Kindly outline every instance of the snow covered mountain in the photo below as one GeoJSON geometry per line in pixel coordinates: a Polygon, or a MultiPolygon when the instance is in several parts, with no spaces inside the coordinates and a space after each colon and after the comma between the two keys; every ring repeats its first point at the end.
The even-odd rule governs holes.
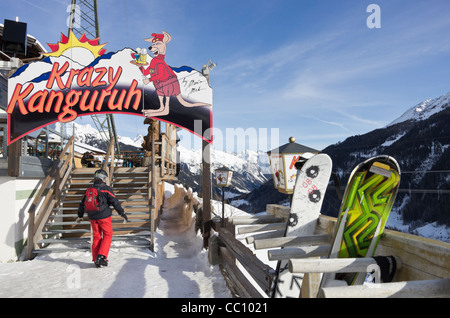
{"type": "MultiPolygon", "coordinates": [[[[106,151],[107,146],[104,143],[98,130],[89,124],[79,124],[75,122],[71,122],[64,125],[63,129],[67,135],[75,134],[75,141],[81,143],[89,145],[106,151]]],[[[143,142],[143,135],[138,135],[133,139],[129,137],[118,136],[118,140],[120,145],[127,148],[123,150],[132,150],[133,148],[140,149],[143,142]]],[[[54,129],[61,132],[61,127],[59,122],[57,122],[54,129]]]]}
{"type": "MultiPolygon", "coordinates": [[[[268,157],[265,152],[258,152],[247,150],[239,154],[233,154],[213,149],[211,151],[211,172],[213,175],[213,192],[217,197],[221,192],[215,186],[214,175],[214,171],[220,167],[225,166],[234,171],[231,187],[227,190],[227,196],[236,197],[256,189],[268,180],[266,175],[270,175],[270,167],[268,157]]],[[[185,184],[197,192],[201,192],[201,158],[202,154],[201,149],[195,150],[187,149],[179,145],[181,170],[178,178],[180,182],[185,184]]],[[[82,125],[73,122],[65,125],[66,133],[70,135],[74,132],[76,142],[86,144],[106,151],[106,146],[102,140],[99,132],[89,124],[82,125]]],[[[143,141],[143,135],[138,135],[134,138],[120,136],[118,137],[121,150],[142,150],[141,145],[143,141]]],[[[60,131],[61,128],[58,122],[54,130],[60,131]]]]}
{"type": "MultiPolygon", "coordinates": [[[[450,218],[447,208],[450,204],[450,109],[450,93],[437,98],[424,101],[407,110],[404,114],[385,127],[360,135],[350,137],[343,141],[325,148],[323,152],[329,154],[333,161],[333,170],[339,175],[342,192],[346,185],[349,174],[357,164],[372,156],[379,154],[387,154],[394,157],[399,162],[402,172],[400,188],[394,208],[387,225],[407,232],[419,234],[424,226],[433,228],[434,238],[448,240],[450,236],[450,218]]],[[[256,212],[265,211],[266,203],[286,203],[287,197],[274,189],[270,174],[269,162],[267,154],[248,151],[238,154],[232,154],[212,149],[211,154],[211,167],[213,191],[213,198],[220,199],[221,191],[215,186],[214,170],[224,165],[234,171],[232,186],[226,190],[226,198],[236,200],[231,203],[239,208],[248,212],[256,212]]],[[[179,146],[181,171],[177,179],[199,193],[201,190],[201,150],[191,150],[179,146]]],[[[76,141],[98,146],[102,149],[106,149],[97,131],[89,125],[75,125],[76,141]]],[[[331,183],[322,206],[322,214],[336,216],[341,204],[331,183]]],[[[122,147],[130,147],[129,149],[139,149],[144,136],[136,136],[136,138],[118,137],[122,147]]]]}
{"type": "Polygon", "coordinates": [[[446,108],[450,106],[450,92],[437,98],[431,99],[426,100],[409,109],[401,116],[389,124],[388,127],[402,122],[413,120],[414,121],[418,121],[427,119],[433,115],[440,112],[446,108]]]}
{"type": "MultiPolygon", "coordinates": [[[[225,198],[227,201],[234,200],[231,204],[236,207],[247,211],[252,211],[253,207],[247,206],[247,202],[239,200],[239,198],[259,189],[261,185],[266,183],[270,174],[270,166],[267,154],[264,152],[258,152],[247,150],[239,154],[232,154],[225,152],[212,149],[211,156],[212,191],[213,199],[221,200],[221,190],[216,185],[214,177],[214,171],[224,165],[233,171],[232,182],[230,187],[225,189],[225,198]]],[[[202,178],[200,165],[202,153],[200,149],[196,150],[189,150],[179,145],[181,170],[177,178],[182,183],[187,185],[197,192],[201,193],[202,178]]]]}
{"type": "MultiPolygon", "coordinates": [[[[232,181],[237,175],[241,175],[247,179],[245,188],[235,189],[242,193],[245,193],[256,188],[267,180],[266,174],[270,174],[270,169],[268,157],[266,153],[258,153],[254,151],[247,150],[239,154],[232,154],[225,152],[212,149],[211,154],[211,174],[217,169],[225,166],[234,171],[234,172],[232,181]]],[[[178,148],[180,152],[180,162],[194,175],[201,174],[201,159],[202,153],[200,149],[196,150],[190,150],[180,146],[178,148]]],[[[234,184],[234,186],[238,186],[238,184],[234,184]]]]}
{"type": "MultiPolygon", "coordinates": [[[[368,158],[380,154],[386,154],[395,158],[398,162],[402,171],[400,189],[394,207],[387,224],[389,228],[446,241],[450,241],[450,216],[447,209],[450,203],[450,93],[434,99],[427,100],[409,109],[401,116],[383,128],[372,131],[363,135],[352,136],[341,142],[325,148],[322,152],[327,153],[333,159],[333,170],[339,175],[341,192],[343,192],[351,172],[356,165],[368,158]]],[[[288,204],[288,197],[274,189],[272,181],[268,181],[256,190],[249,193],[242,200],[246,201],[249,207],[245,211],[264,211],[266,204],[271,203],[288,204]]],[[[337,216],[341,203],[336,194],[335,185],[331,181],[326,194],[321,213],[326,215],[337,216]]]]}
{"type": "MultiPolygon", "coordinates": [[[[402,170],[400,188],[393,211],[394,215],[398,215],[409,229],[408,232],[413,232],[425,224],[430,224],[434,226],[443,225],[447,226],[447,236],[450,231],[450,216],[447,211],[450,201],[450,93],[434,99],[427,100],[409,109],[400,117],[384,128],[374,130],[366,134],[351,137],[340,143],[328,147],[322,151],[332,157],[334,169],[341,179],[341,188],[345,187],[349,174],[356,165],[369,157],[379,154],[386,154],[396,158],[402,170]]],[[[336,215],[340,205],[334,190],[329,190],[321,213],[331,215],[336,215]]]]}

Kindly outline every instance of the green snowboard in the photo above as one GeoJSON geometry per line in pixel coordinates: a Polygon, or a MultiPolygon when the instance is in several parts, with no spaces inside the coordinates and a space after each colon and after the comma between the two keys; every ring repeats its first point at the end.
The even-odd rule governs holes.
{"type": "MultiPolygon", "coordinates": [[[[374,256],[375,250],[390,213],[397,194],[400,181],[400,168],[395,159],[389,156],[382,155],[371,158],[358,165],[351,174],[344,194],[336,227],[335,234],[329,258],[349,258],[370,257],[374,256]]],[[[357,273],[349,273],[342,275],[337,275],[336,279],[344,280],[350,285],[364,283],[364,276],[357,273]]]]}

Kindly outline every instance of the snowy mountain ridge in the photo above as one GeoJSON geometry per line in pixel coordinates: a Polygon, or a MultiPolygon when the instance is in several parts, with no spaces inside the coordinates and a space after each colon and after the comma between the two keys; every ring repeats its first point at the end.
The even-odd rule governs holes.
{"type": "MultiPolygon", "coordinates": [[[[91,124],[86,124],[82,125],[75,122],[71,122],[64,125],[66,126],[64,127],[66,134],[70,135],[75,134],[75,141],[82,143],[89,144],[94,140],[98,140],[98,141],[102,140],[101,136],[98,130],[90,125],[91,124]]],[[[139,134],[133,139],[129,137],[118,136],[118,140],[124,144],[133,146],[134,147],[140,148],[143,141],[143,135],[139,134]]],[[[60,131],[61,127],[59,121],[55,125],[55,130],[60,131]]]]}
{"type": "Polygon", "coordinates": [[[425,120],[435,114],[440,112],[446,108],[450,106],[450,92],[439,97],[432,99],[428,99],[410,108],[398,118],[389,124],[388,123],[387,127],[403,122],[410,120],[417,121],[425,120]]]}
{"type": "MultiPolygon", "coordinates": [[[[218,150],[212,149],[211,154],[211,171],[215,170],[223,166],[225,166],[234,171],[246,171],[249,173],[254,172],[255,174],[266,174],[270,173],[270,167],[267,154],[263,152],[257,152],[250,150],[246,150],[238,154],[233,154],[218,150]]],[[[188,165],[189,169],[192,173],[201,173],[200,168],[202,152],[199,148],[198,150],[192,149],[188,149],[182,146],[178,146],[180,153],[180,161],[188,165]]]]}
{"type": "MultiPolygon", "coordinates": [[[[450,148],[450,92],[437,98],[426,100],[410,108],[401,116],[385,127],[364,134],[350,137],[342,142],[325,148],[323,152],[329,154],[333,161],[333,168],[341,179],[341,184],[345,184],[351,172],[356,165],[370,157],[381,154],[385,154],[394,157],[399,164],[402,172],[399,192],[394,205],[389,223],[397,218],[402,221],[396,223],[395,228],[403,230],[410,233],[422,235],[449,242],[450,234],[450,220],[447,207],[450,202],[450,180],[449,176],[450,148]],[[432,227],[433,231],[423,230],[432,227]]],[[[339,208],[340,202],[332,190],[327,195],[327,199],[322,208],[324,214],[335,216],[339,208]]]]}
{"type": "MultiPolygon", "coordinates": [[[[234,171],[233,183],[237,191],[241,193],[247,193],[267,181],[267,175],[270,174],[270,165],[268,157],[265,152],[258,152],[250,150],[246,150],[238,154],[233,154],[211,148],[211,173],[213,174],[216,169],[225,166],[234,171]]],[[[188,149],[178,144],[178,151],[180,151],[180,157],[181,169],[185,169],[187,174],[193,178],[186,178],[182,181],[195,188],[196,183],[199,187],[199,182],[194,182],[190,179],[198,178],[201,174],[202,153],[202,149],[188,149]]],[[[106,150],[98,130],[89,124],[82,125],[74,122],[65,125],[66,133],[70,135],[74,132],[76,142],[82,143],[106,150]]],[[[140,150],[145,136],[140,134],[134,138],[118,136],[119,143],[136,148],[136,150],[140,150]]],[[[60,131],[60,124],[57,122],[55,130],[60,131]]]]}

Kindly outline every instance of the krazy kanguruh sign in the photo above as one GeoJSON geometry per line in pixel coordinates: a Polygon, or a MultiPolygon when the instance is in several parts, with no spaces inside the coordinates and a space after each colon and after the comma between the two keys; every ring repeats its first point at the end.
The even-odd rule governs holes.
{"type": "Polygon", "coordinates": [[[90,40],[83,34],[79,39],[70,31],[68,36],[62,35],[59,44],[48,44],[52,51],[43,60],[24,65],[15,72],[8,80],[8,145],[35,130],[58,121],[64,123],[75,120],[79,116],[107,113],[128,114],[155,118],[176,125],[200,136],[208,142],[212,142],[212,91],[205,76],[190,67],[185,66],[177,68],[169,66],[165,61],[166,53],[171,50],[168,46],[172,36],[163,31],[162,35],[153,33],[146,41],[151,43],[149,50],[153,57],[148,54],[146,49],[135,49],[125,48],[117,52],[107,53],[98,39],[90,40]]]}

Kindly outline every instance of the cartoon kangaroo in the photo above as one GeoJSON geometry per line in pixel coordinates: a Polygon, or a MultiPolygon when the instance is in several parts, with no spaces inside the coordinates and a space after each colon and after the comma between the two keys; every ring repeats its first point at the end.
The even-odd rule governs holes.
{"type": "Polygon", "coordinates": [[[191,103],[184,100],[181,95],[180,86],[176,75],[172,69],[165,63],[165,58],[167,47],[167,43],[171,41],[171,37],[167,32],[162,31],[163,34],[159,34],[153,33],[151,38],[144,39],[144,40],[153,44],[148,48],[154,56],[148,68],[146,69],[142,66],[140,66],[140,70],[145,76],[150,75],[150,78],[145,77],[144,82],[146,85],[153,81],[160,103],[160,108],[156,110],[143,110],[145,117],[156,116],[164,116],[169,114],[169,104],[171,96],[176,96],[179,102],[185,107],[206,106],[210,106],[210,104],[200,103],[191,103]]]}

